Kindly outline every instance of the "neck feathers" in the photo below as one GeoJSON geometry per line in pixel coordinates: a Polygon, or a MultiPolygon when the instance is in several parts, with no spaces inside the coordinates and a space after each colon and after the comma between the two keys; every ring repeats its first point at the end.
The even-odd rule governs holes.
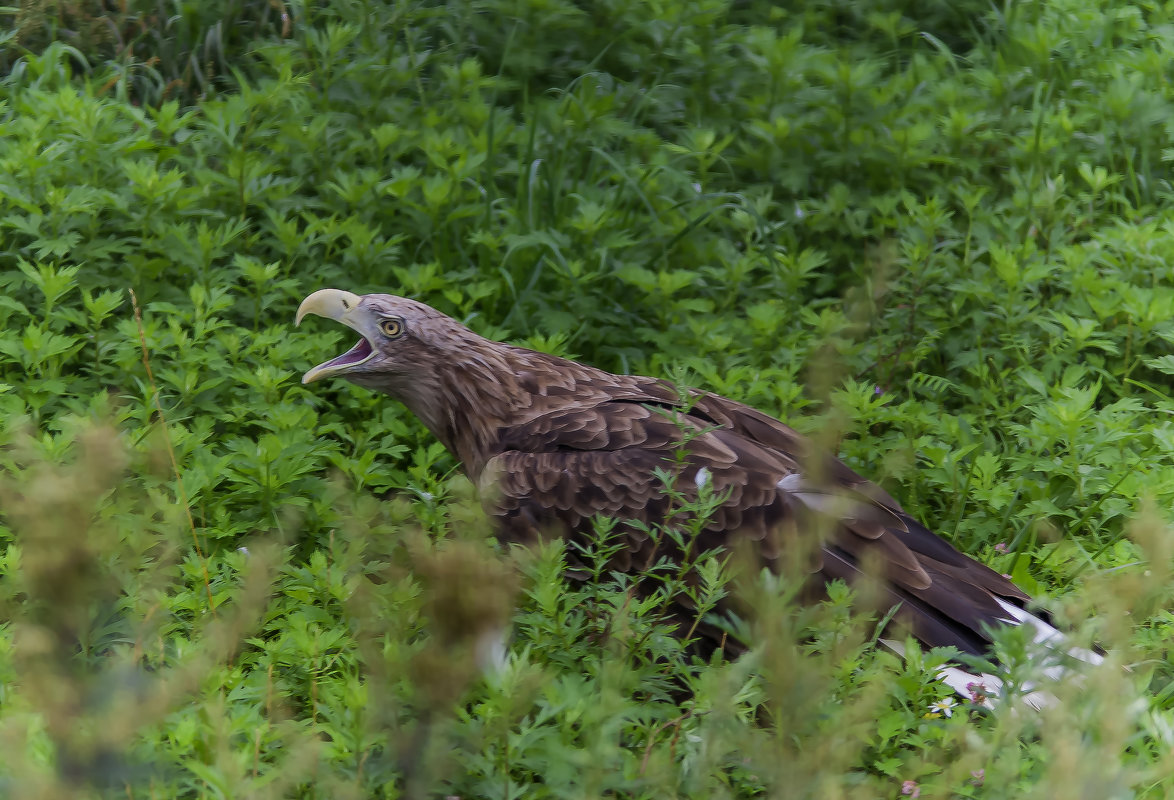
{"type": "Polygon", "coordinates": [[[398,397],[461,462],[467,475],[474,481],[481,471],[501,428],[510,424],[531,404],[530,393],[518,378],[521,366],[518,354],[527,352],[471,335],[444,353],[436,353],[427,370],[421,370],[411,384],[398,386],[392,395],[398,397]]]}
{"type": "Polygon", "coordinates": [[[377,387],[403,402],[462,463],[465,472],[475,483],[488,459],[496,455],[502,431],[550,412],[570,402],[602,400],[615,383],[632,380],[554,356],[487,340],[463,329],[464,334],[443,349],[429,354],[428,367],[414,374],[412,380],[377,387]]]}

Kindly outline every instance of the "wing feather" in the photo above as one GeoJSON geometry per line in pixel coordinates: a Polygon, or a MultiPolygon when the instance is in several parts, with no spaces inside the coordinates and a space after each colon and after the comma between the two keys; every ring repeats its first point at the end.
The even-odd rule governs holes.
{"type": "MultiPolygon", "coordinates": [[[[589,534],[591,517],[605,516],[647,524],[661,523],[667,505],[656,470],[678,469],[678,488],[693,489],[698,468],[705,467],[716,493],[728,495],[704,529],[702,547],[732,547],[742,540],[753,542],[760,565],[779,570],[794,547],[793,534],[800,527],[821,526],[829,529],[821,556],[813,566],[821,583],[833,579],[856,580],[866,564],[877,563],[887,582],[887,603],[899,605],[898,618],[929,646],[953,645],[966,652],[982,652],[988,640],[986,628],[1008,617],[999,600],[1022,605],[1028,597],[1004,577],[959,552],[908,515],[892,497],[833,458],[814,453],[808,441],[786,425],[747,406],[711,394],[697,395],[691,408],[680,407],[678,394],[661,381],[635,385],[626,383],[609,392],[598,384],[580,388],[579,395],[566,386],[548,387],[541,398],[553,398],[545,411],[537,400],[532,418],[502,430],[485,471],[494,486],[483,495],[505,538],[524,542],[558,535],[579,542],[589,534]],[[804,470],[818,467],[819,481],[806,479],[804,470]],[[688,432],[683,461],[674,457],[682,448],[682,431],[688,432]]],[[[608,568],[628,570],[652,563],[660,556],[679,556],[670,537],[659,537],[659,546],[636,524],[619,529],[626,541],[608,568]]]]}

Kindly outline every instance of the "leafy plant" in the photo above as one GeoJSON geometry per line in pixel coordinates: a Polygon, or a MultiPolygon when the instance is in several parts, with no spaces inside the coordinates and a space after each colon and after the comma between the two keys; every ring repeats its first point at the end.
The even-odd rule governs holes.
{"type": "MultiPolygon", "coordinates": [[[[3,794],[24,797],[748,796],[1077,796],[1164,796],[1170,773],[1169,510],[1174,492],[1169,386],[1174,328],[1168,9],[1158,6],[1063,2],[814,4],[680,0],[658,3],[442,3],[339,0],[327,3],[20,4],[0,48],[0,597],[0,733],[6,743],[3,794]],[[639,578],[606,574],[607,525],[587,553],[491,551],[486,524],[453,458],[399,407],[349,385],[304,389],[297,376],[344,344],[335,332],[290,326],[299,299],[325,285],[417,296],[486,334],[622,371],[667,376],[753,404],[819,439],[950,540],[1031,589],[1083,640],[1101,640],[1115,664],[1055,689],[1058,702],[1039,717],[952,701],[935,676],[945,651],[897,657],[873,646],[878,620],[858,614],[854,591],[834,585],[824,605],[797,606],[793,580],[731,580],[732,565],[697,553],[700,609],[722,594],[752,599],[758,615],[728,622],[752,644],[742,658],[704,657],[670,634],[663,601],[683,585],[669,564],[639,578]],[[507,659],[483,675],[494,632],[510,622],[507,659]],[[564,581],[569,556],[596,565],[596,581],[564,581]],[[469,600],[474,564],[492,570],[483,605],[469,600]]],[[[1029,643],[1013,630],[999,643],[1016,687],[1035,681],[1029,643]]],[[[686,519],[706,506],[679,497],[686,519]]]]}

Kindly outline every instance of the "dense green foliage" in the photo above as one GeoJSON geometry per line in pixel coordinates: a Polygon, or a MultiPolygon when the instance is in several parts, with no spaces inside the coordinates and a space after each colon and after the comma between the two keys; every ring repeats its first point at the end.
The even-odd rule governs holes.
{"type": "MultiPolygon", "coordinates": [[[[0,634],[0,795],[16,797],[645,797],[784,796],[1163,797],[1174,765],[1174,668],[1169,660],[1171,531],[1164,526],[1174,496],[1172,212],[1174,5],[1077,2],[802,4],[684,0],[652,3],[472,2],[25,4],[4,44],[0,93],[0,585],[6,620],[0,634]],[[875,621],[855,619],[841,587],[823,608],[794,607],[794,581],[756,587],[755,649],[735,663],[701,661],[657,622],[658,598],[639,602],[622,576],[565,586],[557,547],[536,554],[491,552],[486,527],[457,465],[400,406],[344,384],[302,388],[300,372],[351,343],[328,325],[291,326],[298,300],[322,286],[413,295],[482,332],[617,370],[671,376],[755,405],[818,437],[957,545],[1084,618],[1130,672],[1101,669],[1045,714],[937,712],[939,652],[901,662],[870,647],[875,621]],[[508,665],[482,678],[475,663],[485,632],[513,618],[508,665]]],[[[1030,678],[1023,641],[1003,642],[1017,679],[1030,678]]],[[[728,586],[716,561],[705,561],[707,602],[728,586]]]]}

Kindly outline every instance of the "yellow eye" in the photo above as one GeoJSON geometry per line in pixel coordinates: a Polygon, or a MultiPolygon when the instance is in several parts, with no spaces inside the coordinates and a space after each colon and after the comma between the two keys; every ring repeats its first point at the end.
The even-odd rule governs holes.
{"type": "Polygon", "coordinates": [[[405,329],[403,320],[398,318],[389,318],[381,321],[379,325],[381,331],[387,338],[396,338],[402,335],[405,329]]]}

